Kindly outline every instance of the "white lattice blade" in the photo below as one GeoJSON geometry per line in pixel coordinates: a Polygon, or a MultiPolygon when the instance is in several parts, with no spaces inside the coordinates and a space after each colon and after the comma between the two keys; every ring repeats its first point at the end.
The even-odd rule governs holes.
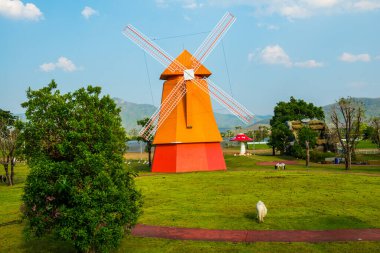
{"type": "Polygon", "coordinates": [[[218,44],[236,20],[235,16],[228,12],[227,12],[218,23],[205,40],[197,50],[194,55],[194,58],[198,60],[198,63],[194,68],[196,71],[200,66],[205,61],[208,56],[218,44]]]}
{"type": "Polygon", "coordinates": [[[179,102],[181,98],[185,95],[186,92],[183,84],[185,79],[181,78],[173,89],[157,109],[145,126],[140,130],[139,135],[145,139],[151,139],[154,135],[157,130],[162,124],[169,115],[170,113],[175,107],[179,102]]]}
{"type": "MultiPolygon", "coordinates": [[[[210,94],[210,96],[233,114],[238,117],[241,121],[247,124],[254,118],[253,114],[251,113],[243,106],[234,99],[224,92],[218,87],[214,84],[209,83],[208,87],[204,84],[196,79],[192,81],[203,91],[209,94],[210,94]]],[[[202,79],[207,81],[210,79],[202,79]]]]}
{"type": "Polygon", "coordinates": [[[183,65],[179,63],[176,59],[172,57],[155,43],[148,37],[141,32],[136,28],[131,25],[127,25],[123,30],[123,34],[133,42],[163,65],[165,68],[169,68],[172,71],[180,71],[184,69],[183,65]]]}
{"type": "Polygon", "coordinates": [[[227,93],[219,87],[208,78],[206,79],[208,83],[210,88],[214,89],[219,96],[220,96],[224,99],[231,102],[231,104],[235,106],[237,110],[241,111],[244,115],[245,114],[247,119],[249,119],[249,120],[254,118],[254,114],[251,112],[244,106],[237,101],[227,93]]]}

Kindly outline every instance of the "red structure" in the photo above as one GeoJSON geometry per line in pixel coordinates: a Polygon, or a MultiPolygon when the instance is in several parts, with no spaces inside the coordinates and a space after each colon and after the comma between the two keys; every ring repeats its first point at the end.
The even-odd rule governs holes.
{"type": "Polygon", "coordinates": [[[237,135],[233,138],[229,140],[232,141],[236,141],[241,143],[240,155],[245,155],[246,151],[245,143],[249,141],[253,141],[254,140],[243,133],[241,133],[237,135]]]}
{"type": "Polygon", "coordinates": [[[186,49],[175,60],[157,45],[130,24],[124,30],[124,34],[135,43],[166,67],[160,78],[164,81],[161,105],[140,132],[140,136],[148,140],[154,139],[152,143],[156,145],[152,168],[152,172],[179,172],[225,170],[226,168],[220,143],[222,140],[213,113],[210,96],[213,98],[244,122],[248,123],[253,117],[252,113],[208,79],[211,74],[202,64],[236,19],[232,14],[226,13],[195,53],[193,57],[186,49]]]}

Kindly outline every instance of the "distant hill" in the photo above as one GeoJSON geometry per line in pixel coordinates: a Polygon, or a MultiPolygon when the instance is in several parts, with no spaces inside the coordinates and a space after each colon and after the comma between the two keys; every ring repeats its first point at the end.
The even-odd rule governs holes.
{"type": "Polygon", "coordinates": [[[129,130],[134,129],[132,128],[138,129],[140,128],[137,124],[137,120],[140,120],[150,116],[155,112],[157,108],[155,106],[148,104],[138,104],[125,101],[119,98],[113,98],[117,105],[121,108],[121,112],[120,115],[122,119],[122,124],[125,129],[129,130]]]}
{"type": "MultiPolygon", "coordinates": [[[[113,98],[116,103],[121,109],[121,114],[122,122],[123,126],[128,130],[134,129],[133,128],[137,129],[141,128],[137,125],[136,121],[144,118],[149,117],[158,109],[154,106],[149,104],[138,104],[125,101],[119,98],[113,98]]],[[[231,114],[214,113],[220,131],[224,131],[230,129],[232,129],[236,126],[241,126],[245,128],[244,124],[235,116],[231,114]]],[[[265,116],[256,115],[254,120],[255,124],[261,122],[264,124],[269,122],[269,119],[273,116],[269,115],[263,115],[265,116]]]]}
{"type": "MultiPolygon", "coordinates": [[[[357,100],[362,103],[363,103],[365,109],[365,113],[367,118],[368,119],[372,117],[380,117],[380,98],[354,98],[357,100]]],[[[325,113],[326,119],[326,121],[330,122],[330,111],[332,106],[336,104],[336,103],[328,105],[322,107],[325,113]]]]}

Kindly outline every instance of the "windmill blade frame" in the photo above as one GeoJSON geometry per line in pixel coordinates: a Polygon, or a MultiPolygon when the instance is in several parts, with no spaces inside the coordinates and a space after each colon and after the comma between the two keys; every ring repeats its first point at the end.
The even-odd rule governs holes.
{"type": "Polygon", "coordinates": [[[209,55],[222,39],[227,32],[231,27],[236,20],[235,16],[228,12],[225,13],[225,14],[220,20],[217,24],[198,48],[194,54],[192,59],[196,59],[198,61],[197,65],[193,66],[195,70],[196,69],[202,64],[203,64],[209,55]]]}
{"type": "Polygon", "coordinates": [[[184,78],[182,77],[177,83],[169,94],[157,109],[143,128],[140,130],[139,135],[145,139],[149,141],[156,131],[162,124],[170,114],[171,112],[187,92],[184,88],[184,78]]]}
{"type": "Polygon", "coordinates": [[[205,86],[202,82],[198,82],[199,79],[195,79],[193,80],[196,85],[203,91],[210,94],[212,98],[236,116],[243,122],[247,124],[254,118],[254,115],[246,108],[225,92],[222,89],[212,82],[211,82],[209,78],[204,78],[207,82],[208,83],[208,87],[205,86]]]}

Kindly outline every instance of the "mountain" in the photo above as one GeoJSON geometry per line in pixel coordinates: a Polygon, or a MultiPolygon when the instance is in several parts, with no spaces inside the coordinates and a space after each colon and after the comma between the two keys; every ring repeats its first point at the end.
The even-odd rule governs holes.
{"type": "MultiPolygon", "coordinates": [[[[380,98],[355,98],[356,100],[360,102],[364,105],[366,118],[368,119],[372,117],[380,117],[380,98]]],[[[326,121],[330,122],[330,111],[332,106],[336,105],[336,103],[328,105],[322,107],[325,113],[326,119],[326,121]]]]}
{"type": "MultiPolygon", "coordinates": [[[[138,104],[125,101],[119,98],[113,98],[117,105],[121,108],[121,112],[122,124],[128,131],[134,128],[137,129],[141,128],[137,125],[136,121],[142,119],[146,117],[150,117],[157,109],[155,106],[148,104],[138,104]]],[[[235,116],[231,114],[214,113],[216,121],[220,130],[221,131],[225,131],[229,129],[232,129],[237,126],[243,126],[244,128],[244,124],[235,116]]],[[[273,116],[269,115],[263,115],[265,116],[256,115],[254,120],[256,125],[262,121],[261,125],[262,124],[268,123],[270,118],[273,116]]]]}
{"type": "Polygon", "coordinates": [[[121,112],[120,115],[122,119],[122,124],[124,128],[128,130],[142,128],[139,126],[137,126],[137,120],[139,120],[143,119],[147,117],[149,118],[156,110],[157,109],[155,106],[148,104],[138,104],[125,101],[119,98],[113,98],[113,99],[117,105],[117,106],[121,108],[121,112]]]}

